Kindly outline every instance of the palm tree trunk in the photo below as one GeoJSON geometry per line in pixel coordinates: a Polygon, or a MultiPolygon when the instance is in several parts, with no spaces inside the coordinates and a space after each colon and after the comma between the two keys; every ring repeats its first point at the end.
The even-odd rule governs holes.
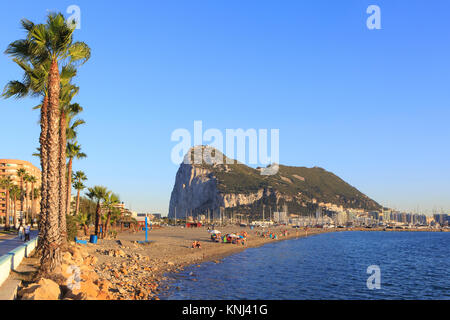
{"type": "Polygon", "coordinates": [[[20,200],[21,204],[20,208],[23,215],[24,207],[24,194],[23,181],[23,177],[21,177],[20,183],[21,193],[20,200]]]}
{"type": "Polygon", "coordinates": [[[23,212],[23,220],[26,222],[24,223],[26,226],[28,219],[28,207],[29,203],[28,202],[28,184],[29,183],[25,182],[24,195],[25,208],[25,212],[23,212]]]}
{"type": "Polygon", "coordinates": [[[40,142],[40,150],[41,174],[41,191],[40,212],[38,228],[38,245],[37,249],[39,252],[42,247],[43,241],[45,237],[45,229],[47,214],[47,174],[48,168],[47,164],[48,160],[48,154],[47,150],[46,141],[48,130],[48,95],[45,95],[41,108],[40,127],[41,125],[40,142]]]}
{"type": "Polygon", "coordinates": [[[75,214],[77,216],[79,212],[80,198],[80,190],[78,190],[77,193],[76,207],[75,214]]]}
{"type": "Polygon", "coordinates": [[[95,235],[97,235],[98,237],[99,231],[99,226],[101,213],[100,200],[98,200],[97,205],[96,211],[95,228],[95,235]]]}
{"type": "Polygon", "coordinates": [[[6,189],[6,210],[5,219],[6,217],[5,226],[5,230],[8,231],[10,227],[9,216],[9,210],[10,210],[9,206],[10,200],[9,189],[6,189]]]}
{"type": "Polygon", "coordinates": [[[34,212],[35,205],[34,201],[35,203],[34,194],[34,183],[32,183],[31,198],[31,220],[33,224],[34,212]]]}
{"type": "Polygon", "coordinates": [[[71,186],[72,182],[72,158],[69,158],[68,164],[67,177],[67,204],[66,211],[69,215],[70,213],[71,195],[71,190],[72,190],[71,186]]]}
{"type": "Polygon", "coordinates": [[[108,211],[107,218],[104,229],[104,234],[107,235],[109,223],[110,223],[111,215],[111,211],[108,211]]]}
{"type": "Polygon", "coordinates": [[[59,135],[59,224],[62,244],[66,246],[67,240],[66,218],[67,200],[67,191],[66,153],[67,146],[66,135],[66,116],[64,112],[60,112],[59,135]]]}
{"type": "Polygon", "coordinates": [[[60,111],[59,107],[60,91],[60,76],[57,62],[54,58],[50,67],[48,83],[49,96],[48,115],[48,132],[46,141],[45,141],[48,153],[47,171],[43,173],[46,175],[47,189],[47,207],[45,229],[45,238],[43,242],[41,261],[40,275],[48,275],[52,274],[60,268],[61,264],[61,242],[59,224],[59,153],[59,131],[60,111]]]}
{"type": "Polygon", "coordinates": [[[17,199],[15,194],[14,197],[14,210],[13,215],[14,213],[13,220],[13,225],[15,229],[17,222],[17,210],[16,205],[17,199]]]}

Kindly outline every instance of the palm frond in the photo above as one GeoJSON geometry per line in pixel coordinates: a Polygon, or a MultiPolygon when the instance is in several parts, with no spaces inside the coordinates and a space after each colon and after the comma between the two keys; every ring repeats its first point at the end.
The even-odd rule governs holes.
{"type": "Polygon", "coordinates": [[[83,42],[75,42],[69,47],[68,51],[69,57],[71,62],[78,62],[82,64],[83,64],[89,60],[91,55],[91,51],[88,45],[83,42]]]}
{"type": "Polygon", "coordinates": [[[29,91],[28,87],[23,83],[18,81],[10,81],[5,87],[3,91],[2,96],[5,98],[9,98],[14,97],[18,99],[21,98],[25,97],[28,95],[29,91]]]}

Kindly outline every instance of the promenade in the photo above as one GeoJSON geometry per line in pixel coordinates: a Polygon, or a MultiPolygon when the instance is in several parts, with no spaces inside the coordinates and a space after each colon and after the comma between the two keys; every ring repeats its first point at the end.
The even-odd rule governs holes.
{"type": "MultiPolygon", "coordinates": [[[[0,239],[0,257],[6,254],[12,250],[24,244],[24,240],[19,239],[19,238],[20,237],[16,236],[15,237],[6,239],[0,239]]],[[[30,239],[37,237],[38,233],[38,231],[36,230],[32,230],[30,234],[30,239]]]]}

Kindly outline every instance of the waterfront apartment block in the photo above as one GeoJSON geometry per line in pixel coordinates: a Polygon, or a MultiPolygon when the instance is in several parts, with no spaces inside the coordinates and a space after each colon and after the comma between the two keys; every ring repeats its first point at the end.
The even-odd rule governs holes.
{"type": "MultiPolygon", "coordinates": [[[[7,159],[0,159],[0,180],[9,176],[14,184],[22,188],[27,197],[23,196],[23,209],[21,206],[21,198],[16,199],[15,207],[18,212],[22,211],[33,215],[39,212],[40,201],[39,197],[35,197],[36,193],[32,190],[39,189],[41,185],[41,171],[35,166],[28,161],[7,159]],[[36,183],[22,182],[17,172],[20,169],[25,169],[27,174],[36,178],[36,183]]],[[[5,217],[6,213],[6,201],[9,201],[9,205],[10,217],[13,212],[14,204],[12,199],[6,199],[6,190],[0,188],[0,217],[5,217]]]]}

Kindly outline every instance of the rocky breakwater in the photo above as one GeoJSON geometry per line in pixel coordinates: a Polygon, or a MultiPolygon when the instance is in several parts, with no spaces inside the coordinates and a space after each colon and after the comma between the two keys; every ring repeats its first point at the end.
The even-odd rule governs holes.
{"type": "Polygon", "coordinates": [[[88,250],[80,245],[73,245],[64,253],[62,257],[63,262],[60,270],[49,279],[43,278],[38,281],[20,289],[18,292],[18,299],[27,300],[105,300],[111,299],[111,295],[109,291],[110,283],[99,277],[95,271],[95,265],[97,262],[97,258],[89,253],[88,250]]]}
{"type": "Polygon", "coordinates": [[[158,282],[160,278],[159,268],[149,258],[149,257],[139,253],[127,251],[126,253],[122,248],[117,249],[98,249],[96,253],[104,256],[113,258],[115,259],[102,259],[104,262],[97,266],[95,270],[100,277],[111,284],[112,297],[116,300],[158,300],[159,287],[158,282]]]}

